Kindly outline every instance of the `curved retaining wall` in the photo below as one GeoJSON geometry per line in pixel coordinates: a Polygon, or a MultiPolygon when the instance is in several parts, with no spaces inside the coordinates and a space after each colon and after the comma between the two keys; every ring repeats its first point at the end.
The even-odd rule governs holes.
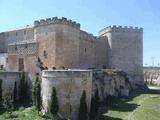
{"type": "Polygon", "coordinates": [[[56,89],[58,99],[59,107],[59,112],[62,116],[73,119],[74,120],[77,118],[79,105],[81,96],[84,89],[86,92],[86,99],[88,110],[89,112],[91,99],[92,87],[92,71],[88,70],[48,70],[44,70],[42,74],[42,102],[45,112],[48,112],[48,102],[50,99],[51,94],[52,90],[52,87],[55,87],[56,89]]]}

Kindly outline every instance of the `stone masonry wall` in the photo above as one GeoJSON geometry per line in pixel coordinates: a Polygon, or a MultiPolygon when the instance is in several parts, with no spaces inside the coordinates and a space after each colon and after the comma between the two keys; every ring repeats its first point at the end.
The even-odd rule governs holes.
{"type": "Polygon", "coordinates": [[[23,73],[19,72],[0,72],[0,78],[2,81],[2,93],[4,97],[6,94],[9,95],[13,95],[13,91],[15,82],[17,83],[17,90],[18,92],[19,81],[20,83],[21,75],[23,73]]]}
{"type": "Polygon", "coordinates": [[[130,92],[131,86],[129,80],[126,73],[125,72],[114,69],[104,69],[102,70],[94,70],[93,73],[93,80],[92,84],[93,82],[92,91],[92,97],[95,93],[97,89],[98,90],[99,96],[101,101],[105,100],[109,95],[112,96],[128,96],[129,94],[129,90],[130,92]]]}
{"type": "Polygon", "coordinates": [[[130,79],[133,84],[143,84],[143,44],[143,29],[141,28],[137,28],[129,27],[131,28],[118,26],[112,26],[114,27],[109,27],[105,28],[99,32],[99,35],[108,37],[109,47],[108,56],[109,54],[109,67],[112,68],[120,69],[124,71],[131,76],[130,79]],[[133,77],[133,76],[137,76],[135,80],[133,77]]]}
{"type": "Polygon", "coordinates": [[[24,71],[29,73],[32,77],[34,76],[37,70],[36,70],[37,54],[37,50],[38,44],[34,41],[32,41],[30,42],[27,41],[23,43],[22,42],[17,44],[13,43],[15,44],[9,44],[8,49],[8,69],[6,70],[13,71],[19,71],[19,58],[23,58],[24,60],[24,71]]]}
{"type": "Polygon", "coordinates": [[[107,39],[96,37],[91,34],[88,33],[83,31],[80,31],[80,36],[79,53],[79,68],[102,68],[103,65],[107,66],[107,47],[108,49],[107,39]]]}
{"type": "Polygon", "coordinates": [[[58,68],[63,66],[69,68],[74,68],[78,65],[79,61],[79,29],[76,25],[78,24],[71,21],[69,21],[64,18],[60,19],[56,18],[53,18],[49,23],[48,21],[50,20],[41,20],[37,26],[37,22],[35,20],[35,38],[39,45],[39,48],[38,55],[46,67],[50,68],[54,67],[58,67],[58,68]]]}
{"type": "Polygon", "coordinates": [[[6,41],[5,37],[5,33],[3,32],[4,33],[0,33],[0,53],[5,53],[6,51],[7,50],[5,41],[6,41]]]}
{"type": "Polygon", "coordinates": [[[87,91],[86,92],[86,99],[88,110],[89,113],[91,99],[92,87],[92,72],[88,70],[57,70],[53,71],[45,70],[42,74],[42,99],[43,107],[46,112],[48,111],[48,102],[50,99],[51,94],[52,90],[52,86],[56,88],[59,106],[59,113],[63,116],[69,118],[73,119],[71,120],[76,120],[78,115],[78,110],[80,102],[80,100],[83,90],[87,91]]]}

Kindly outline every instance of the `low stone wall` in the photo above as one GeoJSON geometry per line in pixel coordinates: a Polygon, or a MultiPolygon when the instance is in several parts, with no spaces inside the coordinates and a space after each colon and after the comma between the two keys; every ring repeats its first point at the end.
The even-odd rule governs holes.
{"type": "MultiPolygon", "coordinates": [[[[2,81],[2,94],[3,96],[8,95],[9,96],[13,96],[13,94],[15,82],[17,83],[17,92],[19,92],[19,90],[18,90],[21,77],[22,77],[22,72],[0,72],[0,78],[2,81]]],[[[30,82],[28,78],[28,74],[26,72],[25,75],[26,77],[24,78],[28,80],[29,81],[27,81],[30,88],[31,86],[31,80],[30,82]]]]}
{"type": "Polygon", "coordinates": [[[76,120],[78,115],[78,111],[80,100],[83,90],[85,90],[86,94],[86,99],[88,110],[89,113],[91,99],[92,87],[92,71],[88,70],[48,70],[44,70],[42,74],[42,96],[42,100],[44,111],[48,112],[48,102],[50,99],[50,98],[52,91],[52,87],[55,87],[56,89],[58,99],[59,107],[59,113],[63,116],[67,118],[71,118],[72,120],[76,120]]]}
{"type": "Polygon", "coordinates": [[[17,83],[17,89],[18,91],[18,87],[21,76],[21,73],[19,72],[0,72],[0,78],[2,81],[2,92],[3,96],[8,95],[13,95],[13,91],[15,82],[17,83]]]}
{"type": "Polygon", "coordinates": [[[8,56],[8,54],[6,53],[0,53],[0,67],[2,64],[5,70],[7,66],[7,61],[6,60],[8,56]]]}
{"type": "Polygon", "coordinates": [[[52,87],[56,88],[59,106],[60,109],[59,112],[62,116],[76,120],[78,113],[78,111],[80,100],[83,90],[87,91],[86,92],[87,99],[86,100],[88,108],[88,113],[90,108],[91,99],[95,94],[95,93],[98,89],[99,96],[101,101],[105,100],[108,96],[127,96],[129,95],[129,91],[131,87],[129,80],[125,72],[120,71],[112,69],[107,69],[109,70],[103,70],[54,70],[47,70],[43,71],[42,76],[42,98],[43,108],[47,115],[48,111],[48,102],[49,102],[52,91],[52,87]]]}

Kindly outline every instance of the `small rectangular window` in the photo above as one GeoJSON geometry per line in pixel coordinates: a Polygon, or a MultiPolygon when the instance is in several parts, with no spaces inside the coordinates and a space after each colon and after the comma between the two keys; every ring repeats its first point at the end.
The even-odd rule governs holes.
{"type": "Polygon", "coordinates": [[[18,32],[16,32],[16,36],[18,36],[18,32]]]}
{"type": "Polygon", "coordinates": [[[84,50],[86,54],[87,49],[85,48],[84,50]]]}

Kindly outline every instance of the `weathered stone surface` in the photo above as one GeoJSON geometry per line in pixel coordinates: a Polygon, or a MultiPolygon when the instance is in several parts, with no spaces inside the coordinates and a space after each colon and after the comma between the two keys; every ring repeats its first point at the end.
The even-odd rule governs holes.
{"type": "MultiPolygon", "coordinates": [[[[0,72],[0,78],[2,81],[2,92],[3,96],[8,95],[9,96],[13,96],[13,93],[15,82],[17,83],[17,92],[19,89],[18,90],[19,86],[19,85],[22,74],[22,72],[0,72]]],[[[26,75],[26,80],[27,78],[27,73],[26,75]]],[[[28,82],[29,84],[29,81],[28,82]]]]}
{"type": "Polygon", "coordinates": [[[51,94],[52,90],[52,86],[56,88],[59,106],[60,109],[59,110],[60,114],[64,116],[65,117],[73,119],[71,120],[75,120],[77,119],[78,111],[80,100],[83,90],[87,91],[86,92],[86,101],[88,109],[88,113],[89,112],[91,99],[92,87],[92,71],[88,70],[53,70],[55,71],[44,70],[42,76],[42,95],[43,109],[46,111],[48,111],[48,102],[50,99],[51,94]]]}
{"type": "Polygon", "coordinates": [[[86,102],[87,100],[88,111],[89,111],[91,100],[91,96],[93,97],[97,89],[98,89],[99,96],[101,101],[105,100],[109,95],[112,96],[127,96],[129,95],[129,91],[131,88],[129,81],[125,73],[121,71],[115,70],[96,70],[92,71],[86,70],[76,70],[72,69],[74,70],[55,70],[51,71],[47,70],[43,71],[42,78],[42,93],[43,107],[47,114],[48,108],[48,102],[50,98],[52,87],[55,87],[57,91],[58,98],[60,109],[60,113],[64,116],[68,118],[70,118],[70,117],[74,120],[75,120],[78,114],[78,111],[80,99],[83,90],[87,91],[86,92],[87,97],[86,102]],[[73,109],[72,110],[72,111],[69,110],[73,109]]]}
{"type": "Polygon", "coordinates": [[[144,29],[135,27],[136,28],[130,27],[114,26],[110,26],[101,30],[99,33],[100,36],[104,36],[108,37],[109,48],[108,55],[108,62],[109,68],[116,69],[120,69],[126,72],[126,73],[130,75],[130,80],[134,88],[135,84],[139,84],[143,85],[143,30],[144,29]]]}
{"type": "Polygon", "coordinates": [[[143,71],[144,77],[144,81],[150,84],[160,85],[160,68],[158,67],[144,67],[143,71]]]}
{"type": "Polygon", "coordinates": [[[43,63],[43,66],[51,69],[54,67],[58,68],[62,67],[69,68],[77,68],[82,69],[91,68],[102,69],[100,68],[116,69],[120,69],[126,72],[129,77],[133,87],[137,85],[143,85],[143,69],[142,65],[143,61],[143,29],[139,28],[116,26],[110,26],[103,29],[99,32],[99,36],[94,36],[87,32],[80,30],[80,24],[65,18],[59,18],[56,17],[52,18],[42,19],[39,21],[35,21],[33,26],[26,27],[21,29],[12,30],[0,33],[0,43],[2,43],[0,46],[0,52],[7,52],[8,48],[8,70],[13,71],[18,71],[19,59],[24,58],[24,70],[27,70],[27,72],[34,74],[33,72],[37,72],[35,63],[39,57],[43,63]],[[30,63],[33,63],[31,67],[30,63]],[[29,64],[29,66],[26,65],[29,64]]]}
{"type": "Polygon", "coordinates": [[[95,70],[93,73],[93,81],[92,92],[93,92],[92,94],[93,96],[97,89],[98,89],[99,96],[102,101],[110,95],[113,96],[127,96],[129,95],[129,91],[131,88],[131,86],[129,80],[127,76],[127,74],[122,71],[117,70],[113,69],[107,69],[109,70],[105,69],[107,70],[95,70]]]}

